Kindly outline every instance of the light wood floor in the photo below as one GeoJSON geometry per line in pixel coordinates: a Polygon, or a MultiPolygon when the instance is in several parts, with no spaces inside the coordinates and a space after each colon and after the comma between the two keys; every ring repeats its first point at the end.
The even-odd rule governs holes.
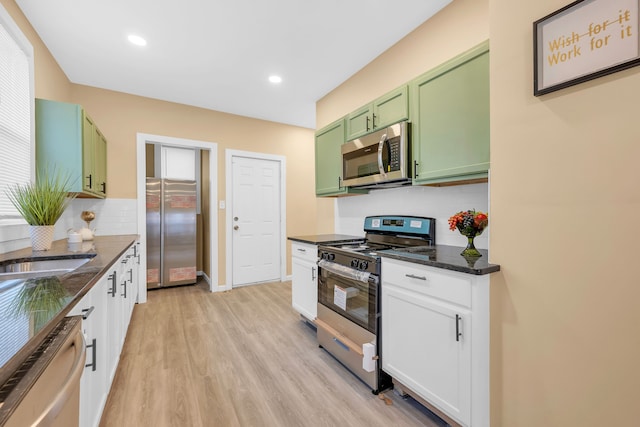
{"type": "Polygon", "coordinates": [[[440,426],[445,425],[411,399],[404,400],[390,391],[385,393],[392,403],[388,405],[334,359],[317,345],[315,333],[291,307],[291,286],[290,281],[244,287],[221,293],[209,293],[203,285],[163,289],[149,292],[147,304],[136,305],[118,370],[102,418],[101,427],[148,426],[152,427],[175,426],[185,427],[280,426],[440,426]]]}

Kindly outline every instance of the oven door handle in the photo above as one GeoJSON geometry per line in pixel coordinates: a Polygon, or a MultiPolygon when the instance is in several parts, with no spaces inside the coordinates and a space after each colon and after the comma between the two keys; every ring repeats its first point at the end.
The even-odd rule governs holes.
{"type": "Polygon", "coordinates": [[[379,171],[381,175],[386,176],[387,171],[384,170],[383,157],[383,153],[384,145],[387,141],[387,135],[386,133],[381,136],[378,146],[378,165],[379,171]]]}
{"type": "Polygon", "coordinates": [[[325,260],[318,260],[318,267],[326,270],[332,273],[342,277],[364,283],[370,283],[376,285],[378,284],[379,280],[378,276],[374,274],[367,272],[360,271],[340,264],[335,263],[325,260]]]}

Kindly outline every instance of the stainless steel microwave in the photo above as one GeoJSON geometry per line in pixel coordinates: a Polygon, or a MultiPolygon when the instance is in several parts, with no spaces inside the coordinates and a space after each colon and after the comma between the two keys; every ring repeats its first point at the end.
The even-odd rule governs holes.
{"type": "Polygon", "coordinates": [[[408,146],[408,133],[409,127],[408,122],[404,121],[348,142],[342,145],[343,185],[347,187],[370,188],[385,188],[411,184],[409,151],[408,146]]]}

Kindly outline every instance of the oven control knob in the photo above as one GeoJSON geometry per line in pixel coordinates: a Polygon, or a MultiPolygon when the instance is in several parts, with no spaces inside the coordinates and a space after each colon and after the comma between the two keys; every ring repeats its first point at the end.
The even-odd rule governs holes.
{"type": "Polygon", "coordinates": [[[364,261],[360,261],[358,267],[361,270],[366,270],[368,267],[368,262],[363,260],[364,261]]]}
{"type": "Polygon", "coordinates": [[[352,268],[356,268],[357,270],[359,263],[357,259],[355,259],[351,261],[351,266],[352,268]]]}
{"type": "Polygon", "coordinates": [[[335,254],[331,253],[329,254],[328,255],[328,260],[331,261],[335,260],[335,254]]]}

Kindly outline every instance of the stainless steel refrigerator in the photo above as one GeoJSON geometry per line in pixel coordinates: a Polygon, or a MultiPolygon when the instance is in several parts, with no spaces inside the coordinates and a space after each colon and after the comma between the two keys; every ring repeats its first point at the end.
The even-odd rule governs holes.
{"type": "Polygon", "coordinates": [[[196,208],[197,204],[196,181],[190,181],[151,178],[147,178],[146,185],[147,265],[147,288],[152,289],[169,286],[192,284],[196,282],[196,208]]]}

